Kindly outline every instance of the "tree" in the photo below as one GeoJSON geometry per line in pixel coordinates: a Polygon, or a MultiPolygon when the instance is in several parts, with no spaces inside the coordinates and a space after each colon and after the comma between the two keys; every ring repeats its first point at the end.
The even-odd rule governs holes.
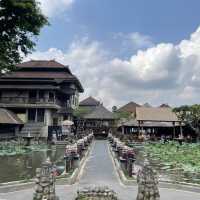
{"type": "Polygon", "coordinates": [[[200,138],[200,106],[199,104],[195,104],[191,106],[187,106],[187,105],[176,108],[173,109],[173,110],[177,115],[180,120],[183,121],[189,125],[195,132],[197,136],[197,138],[198,142],[200,138]]]}
{"type": "Polygon", "coordinates": [[[189,115],[191,110],[190,106],[186,105],[182,105],[184,106],[177,107],[172,110],[176,113],[176,114],[179,120],[183,121],[187,121],[185,120],[188,119],[188,113],[189,115]]]}
{"type": "Polygon", "coordinates": [[[14,66],[22,60],[22,57],[33,51],[35,46],[35,42],[34,41],[35,37],[39,35],[40,31],[43,26],[48,24],[47,18],[42,14],[38,4],[35,0],[0,0],[0,72],[14,69],[14,66]]]}
{"type": "Polygon", "coordinates": [[[117,111],[117,106],[113,106],[112,109],[112,111],[113,113],[117,111]]]}

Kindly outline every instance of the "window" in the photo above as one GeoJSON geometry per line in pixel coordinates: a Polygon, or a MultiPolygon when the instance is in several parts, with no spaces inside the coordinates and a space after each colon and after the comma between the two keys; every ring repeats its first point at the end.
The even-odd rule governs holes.
{"type": "Polygon", "coordinates": [[[35,122],[36,114],[36,109],[29,109],[28,112],[28,121],[31,122],[35,122]]]}
{"type": "Polygon", "coordinates": [[[44,122],[44,109],[29,109],[28,112],[28,121],[31,122],[44,122]]]}

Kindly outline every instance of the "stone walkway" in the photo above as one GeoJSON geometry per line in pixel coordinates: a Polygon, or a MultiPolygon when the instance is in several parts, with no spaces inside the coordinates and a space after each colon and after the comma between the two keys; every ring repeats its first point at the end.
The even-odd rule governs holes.
{"type": "MultiPolygon", "coordinates": [[[[77,189],[89,186],[100,186],[105,185],[117,192],[120,199],[123,200],[132,200],[136,199],[137,191],[137,187],[131,186],[125,186],[121,184],[112,162],[108,147],[107,141],[98,140],[95,141],[88,159],[85,164],[84,169],[79,181],[75,184],[70,186],[57,186],[56,188],[57,194],[60,198],[60,200],[71,200],[75,198],[77,189]]],[[[160,189],[161,200],[200,200],[200,193],[187,192],[170,189],[160,189]]],[[[4,194],[0,194],[0,200],[32,200],[33,190],[31,189],[26,190],[8,193],[4,194]]]]}

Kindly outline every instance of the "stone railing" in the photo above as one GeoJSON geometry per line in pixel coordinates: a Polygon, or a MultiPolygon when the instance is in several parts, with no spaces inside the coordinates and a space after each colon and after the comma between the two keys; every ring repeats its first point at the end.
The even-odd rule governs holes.
{"type": "Polygon", "coordinates": [[[109,134],[108,137],[108,139],[112,147],[112,149],[115,153],[116,157],[117,158],[124,173],[125,174],[131,177],[132,177],[133,173],[133,168],[135,160],[135,154],[132,148],[131,148],[127,146],[123,143],[117,138],[109,134]]]}
{"type": "Polygon", "coordinates": [[[82,139],[77,140],[77,142],[76,143],[71,145],[67,145],[65,151],[65,157],[64,155],[65,161],[65,173],[69,173],[72,170],[78,167],[79,165],[80,160],[84,157],[85,153],[87,150],[93,139],[93,134],[88,134],[90,135],[86,136],[82,139]]]}
{"type": "MultiPolygon", "coordinates": [[[[137,199],[135,200],[160,200],[160,196],[158,188],[158,180],[157,173],[153,170],[148,161],[145,161],[143,166],[142,167],[139,171],[137,175],[138,190],[137,199]]],[[[115,153],[116,157],[120,163],[121,168],[123,172],[127,174],[128,176],[132,176],[133,174],[133,166],[135,159],[135,155],[134,151],[123,143],[117,138],[110,134],[109,133],[108,138],[108,139],[112,147],[112,149],[115,153]]]]}

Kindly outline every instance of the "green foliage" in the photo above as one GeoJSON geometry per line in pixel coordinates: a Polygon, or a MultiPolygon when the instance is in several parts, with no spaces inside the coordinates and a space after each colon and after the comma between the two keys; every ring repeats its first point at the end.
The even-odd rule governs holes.
{"type": "Polygon", "coordinates": [[[173,109],[173,110],[177,115],[179,119],[180,120],[185,121],[188,117],[187,116],[190,112],[190,106],[186,105],[185,105],[178,107],[173,109]]]}
{"type": "Polygon", "coordinates": [[[121,119],[129,119],[131,115],[129,112],[122,111],[124,112],[120,111],[118,111],[114,113],[116,118],[121,119]]]}
{"type": "Polygon", "coordinates": [[[75,115],[73,116],[80,118],[89,113],[90,111],[90,109],[81,107],[80,107],[76,109],[73,114],[75,115]]]}
{"type": "Polygon", "coordinates": [[[9,142],[1,142],[0,145],[0,156],[8,156],[21,155],[29,153],[33,151],[46,151],[48,149],[47,146],[48,145],[33,145],[29,146],[21,145],[17,143],[9,142]]]}
{"type": "Polygon", "coordinates": [[[42,27],[48,24],[47,18],[42,14],[40,9],[36,0],[0,0],[0,72],[4,71],[13,70],[15,65],[22,60],[22,56],[27,54],[34,50],[35,43],[32,37],[38,36],[42,27]]]}
{"type": "Polygon", "coordinates": [[[112,111],[113,113],[117,111],[117,106],[113,106],[112,109],[112,111]]]}
{"type": "Polygon", "coordinates": [[[180,168],[184,170],[186,172],[195,172],[200,173],[200,145],[198,144],[191,144],[185,143],[181,146],[176,142],[171,142],[163,144],[161,143],[148,144],[145,146],[145,150],[148,154],[148,155],[151,159],[156,160],[165,165],[167,167],[164,169],[171,168],[180,168]]]}
{"type": "Polygon", "coordinates": [[[196,133],[199,139],[200,135],[200,105],[198,104],[193,104],[195,105],[187,106],[187,105],[176,108],[173,109],[173,110],[177,115],[179,119],[186,122],[196,133]]]}

